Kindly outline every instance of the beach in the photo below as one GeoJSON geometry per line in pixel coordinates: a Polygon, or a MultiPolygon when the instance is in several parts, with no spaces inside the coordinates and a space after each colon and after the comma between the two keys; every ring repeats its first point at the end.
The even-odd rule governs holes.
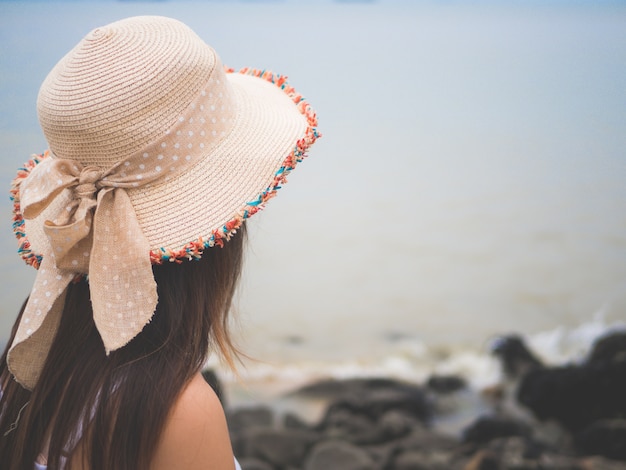
{"type": "Polygon", "coordinates": [[[580,361],[556,365],[546,365],[522,337],[515,335],[503,336],[493,345],[492,353],[499,363],[501,377],[489,387],[477,390],[459,375],[432,375],[422,383],[378,377],[318,380],[265,403],[231,405],[220,380],[209,370],[204,377],[218,392],[226,408],[233,449],[243,467],[252,470],[304,469],[309,470],[339,469],[346,470],[518,470],[526,469],[559,470],[624,470],[626,466],[626,331],[608,333],[596,340],[580,361]]]}

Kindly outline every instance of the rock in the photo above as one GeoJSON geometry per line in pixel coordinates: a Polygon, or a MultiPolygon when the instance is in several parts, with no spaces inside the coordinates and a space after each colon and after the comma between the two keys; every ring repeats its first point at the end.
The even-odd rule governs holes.
{"type": "Polygon", "coordinates": [[[532,431],[528,425],[520,421],[511,418],[500,416],[485,416],[478,419],[463,431],[463,442],[479,445],[483,445],[497,438],[517,436],[526,437],[530,437],[532,431]]]}
{"type": "Polygon", "coordinates": [[[342,439],[356,445],[376,445],[398,439],[409,434],[416,425],[421,425],[417,421],[397,410],[391,410],[387,412],[377,421],[360,412],[342,408],[333,408],[328,411],[321,428],[326,438],[342,439]]]}
{"type": "Polygon", "coordinates": [[[436,393],[443,394],[447,394],[455,392],[464,389],[467,385],[465,380],[458,376],[442,376],[432,375],[428,380],[426,385],[428,389],[436,393]]]}
{"type": "Polygon", "coordinates": [[[300,468],[303,461],[309,450],[319,439],[319,435],[313,432],[293,429],[289,430],[282,430],[258,428],[247,432],[245,438],[247,441],[245,446],[246,452],[245,457],[252,457],[267,462],[276,467],[283,468],[291,466],[300,468]]]}
{"type": "Polygon", "coordinates": [[[519,437],[512,438],[503,438],[493,441],[487,448],[478,450],[472,457],[470,461],[463,467],[463,470],[572,470],[582,470],[581,466],[574,458],[565,456],[544,453],[540,456],[527,455],[528,449],[529,441],[519,437]]]}
{"type": "Polygon", "coordinates": [[[386,388],[376,388],[368,390],[363,390],[357,393],[345,396],[331,404],[328,409],[331,413],[338,409],[345,409],[360,414],[364,415],[375,421],[388,411],[393,410],[401,411],[407,415],[414,417],[424,422],[428,422],[431,418],[433,413],[432,404],[422,389],[420,387],[407,385],[397,386],[386,388]]]}
{"type": "Polygon", "coordinates": [[[416,424],[415,420],[398,410],[390,410],[381,417],[377,424],[380,434],[380,442],[386,442],[404,437],[410,433],[416,424]]]}
{"type": "Polygon", "coordinates": [[[591,425],[595,420],[615,418],[626,415],[626,360],[622,361],[594,362],[582,365],[556,367],[532,370],[525,375],[518,388],[517,400],[532,411],[539,420],[554,419],[571,432],[575,433],[591,425]]]}
{"type": "Polygon", "coordinates": [[[526,346],[519,336],[512,335],[499,339],[493,348],[493,352],[501,359],[504,371],[508,377],[519,379],[516,396],[518,402],[526,407],[541,421],[554,420],[570,432],[576,433],[589,426],[596,420],[617,418],[626,416],[626,373],[626,332],[614,332],[596,341],[585,363],[555,367],[543,367],[541,363],[526,346]]]}
{"type": "Polygon", "coordinates": [[[592,363],[613,361],[622,360],[626,360],[626,331],[620,331],[616,332],[610,333],[596,340],[588,357],[587,362],[592,363]]]}
{"type": "Polygon", "coordinates": [[[369,455],[375,464],[377,469],[388,469],[392,458],[397,452],[398,442],[394,441],[378,444],[359,446],[362,449],[369,455]]]}
{"type": "Polygon", "coordinates": [[[462,441],[429,429],[431,424],[449,432],[444,416],[433,417],[436,409],[453,415],[467,409],[475,412],[485,406],[485,401],[468,403],[467,395],[472,394],[461,377],[432,375],[424,387],[391,379],[380,378],[317,382],[294,392],[304,397],[326,398],[330,403],[320,423],[312,425],[290,412],[277,422],[271,409],[263,406],[238,410],[228,415],[234,449],[245,470],[543,470],[626,470],[626,332],[616,332],[599,339],[594,345],[585,363],[546,368],[517,335],[502,337],[492,350],[500,358],[507,379],[493,391],[494,415],[481,417],[465,428],[462,441]],[[512,406],[513,390],[518,390],[514,397],[544,423],[527,424],[527,413],[512,406]],[[544,432],[548,424],[559,432],[544,432]]]}
{"type": "Polygon", "coordinates": [[[410,450],[401,453],[394,459],[391,467],[394,470],[450,470],[450,455],[442,452],[435,452],[410,450]]]}
{"type": "Polygon", "coordinates": [[[571,456],[562,455],[551,452],[544,452],[536,462],[536,468],[539,470],[583,470],[582,464],[578,460],[571,456]]]}
{"type": "Polygon", "coordinates": [[[510,378],[519,378],[529,371],[543,366],[541,362],[529,349],[521,337],[517,335],[509,335],[497,339],[492,346],[492,353],[500,359],[504,373],[510,378]]]}
{"type": "Polygon", "coordinates": [[[536,468],[538,460],[541,456],[544,450],[543,446],[540,445],[526,437],[515,436],[513,437],[498,438],[489,442],[486,448],[493,454],[497,456],[501,466],[505,468],[536,468]]]}
{"type": "Polygon", "coordinates": [[[380,444],[409,434],[412,429],[429,420],[432,413],[432,406],[423,390],[419,387],[396,381],[380,380],[369,380],[367,381],[351,381],[352,385],[348,388],[352,392],[342,394],[342,397],[330,404],[316,429],[328,438],[341,438],[353,444],[366,445],[380,444]]]}
{"type": "Polygon", "coordinates": [[[325,441],[316,445],[312,450],[304,466],[304,470],[329,470],[333,469],[350,470],[378,470],[379,468],[368,454],[363,450],[349,443],[341,441],[325,441]]]}
{"type": "Polygon", "coordinates": [[[331,406],[327,411],[319,428],[323,433],[326,438],[337,438],[346,440],[353,443],[364,443],[373,442],[377,433],[375,421],[364,414],[354,410],[336,406],[331,406]]]}
{"type": "Polygon", "coordinates": [[[230,436],[231,444],[234,455],[240,460],[246,458],[248,454],[248,450],[246,446],[247,445],[247,441],[243,435],[239,433],[234,434],[231,430],[230,436]]]}
{"type": "Polygon", "coordinates": [[[440,434],[436,432],[422,429],[420,430],[413,429],[411,435],[401,441],[398,445],[399,448],[405,450],[432,450],[450,452],[459,446],[459,440],[451,436],[440,434]]]}
{"type": "MultiPolygon", "coordinates": [[[[437,465],[441,462],[448,459],[459,445],[459,441],[453,437],[441,434],[424,428],[418,421],[414,421],[414,424],[410,430],[408,435],[389,440],[381,444],[373,444],[359,446],[369,454],[377,465],[379,469],[396,469],[394,462],[398,455],[406,453],[409,454],[411,459],[419,454],[430,465],[437,465]]],[[[409,459],[409,455],[405,458],[409,459]]],[[[449,466],[445,468],[453,468],[449,466]]]]}
{"type": "Polygon", "coordinates": [[[594,457],[590,458],[582,459],[580,470],[626,470],[626,463],[607,459],[602,457],[594,457]]]}
{"type": "Polygon", "coordinates": [[[385,412],[393,408],[402,410],[424,421],[429,420],[433,415],[432,405],[425,391],[419,386],[409,383],[392,379],[382,378],[369,378],[367,379],[351,379],[343,381],[331,380],[317,382],[304,387],[292,394],[308,397],[325,398],[331,398],[334,404],[330,406],[341,406],[353,409],[363,410],[373,418],[377,419],[385,412]]]}
{"type": "Polygon", "coordinates": [[[354,378],[356,379],[339,380],[335,379],[321,380],[302,387],[291,394],[319,398],[325,398],[338,399],[346,396],[350,396],[373,390],[394,388],[400,385],[403,386],[408,384],[393,379],[383,378],[354,378]]]}
{"type": "Polygon", "coordinates": [[[626,460],[626,420],[622,419],[615,419],[613,420],[600,420],[595,422],[577,434],[575,438],[575,445],[578,451],[587,455],[598,455],[611,459],[626,460]]]}
{"type": "Polygon", "coordinates": [[[274,423],[274,418],[272,410],[266,406],[254,406],[256,407],[239,408],[227,413],[227,420],[231,434],[235,434],[252,428],[265,427],[271,427],[274,423]]]}
{"type": "Polygon", "coordinates": [[[419,422],[397,410],[391,410],[386,413],[376,422],[361,414],[356,414],[346,410],[338,410],[328,422],[329,424],[325,429],[324,435],[328,438],[339,438],[361,446],[369,446],[383,444],[388,442],[397,440],[411,433],[415,426],[420,426],[419,422]]]}
{"type": "Polygon", "coordinates": [[[309,424],[304,421],[301,417],[293,413],[287,412],[283,418],[283,424],[284,428],[289,429],[310,429],[309,424]]]}

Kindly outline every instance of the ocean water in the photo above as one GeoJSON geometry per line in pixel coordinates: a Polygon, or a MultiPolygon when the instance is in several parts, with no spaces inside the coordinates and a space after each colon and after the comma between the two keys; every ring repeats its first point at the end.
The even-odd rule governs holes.
{"type": "MultiPolygon", "coordinates": [[[[0,184],[7,189],[18,165],[47,146],[36,121],[35,103],[38,87],[51,67],[90,29],[133,14],[169,15],[187,23],[233,67],[254,66],[287,74],[318,112],[323,137],[262,214],[253,217],[245,275],[238,296],[235,328],[240,345],[257,361],[247,361],[240,374],[249,381],[291,386],[315,375],[342,377],[376,373],[420,380],[431,372],[462,373],[478,386],[491,382],[498,369],[486,352],[495,335],[520,331],[548,361],[577,360],[596,336],[626,323],[626,5],[620,2],[318,1],[248,1],[72,2],[0,2],[0,184]]],[[[0,232],[0,343],[5,342],[16,313],[29,288],[35,273],[18,260],[10,226],[11,206],[7,196],[0,204],[5,229],[0,232]]]]}

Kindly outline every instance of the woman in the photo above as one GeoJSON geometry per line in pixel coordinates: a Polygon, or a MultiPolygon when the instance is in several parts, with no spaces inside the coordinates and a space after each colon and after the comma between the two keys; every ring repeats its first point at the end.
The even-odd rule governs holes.
{"type": "Polygon", "coordinates": [[[38,116],[51,151],[35,157],[20,170],[12,190],[15,211],[14,226],[22,258],[39,270],[32,290],[18,317],[0,368],[0,461],[3,469],[147,469],[235,469],[223,411],[212,389],[203,380],[199,373],[210,352],[220,353],[232,367],[237,354],[228,334],[228,312],[240,272],[245,234],[243,222],[265,205],[317,137],[315,115],[306,102],[279,75],[247,69],[237,73],[224,69],[216,52],[179,21],[158,17],[135,17],[93,30],[53,68],[41,87],[38,99],[38,116]]]}

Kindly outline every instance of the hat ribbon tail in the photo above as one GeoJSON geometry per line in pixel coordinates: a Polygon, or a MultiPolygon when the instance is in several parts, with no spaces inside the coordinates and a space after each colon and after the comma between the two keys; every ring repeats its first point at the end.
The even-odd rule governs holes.
{"type": "Polygon", "coordinates": [[[50,243],[50,250],[43,253],[43,260],[9,352],[8,364],[17,381],[27,388],[33,388],[37,381],[58,327],[63,309],[67,285],[79,274],[88,274],[94,322],[103,341],[106,353],[122,347],[135,337],[152,318],[157,305],[157,293],[149,255],[150,246],[140,227],[130,200],[124,188],[114,187],[114,175],[108,174],[111,187],[102,187],[102,173],[93,168],[84,168],[65,160],[54,160],[46,166],[39,168],[25,182],[23,204],[25,219],[37,216],[66,188],[73,189],[74,197],[67,207],[67,211],[54,222],[46,221],[43,227],[50,243]],[[41,182],[54,180],[58,176],[56,186],[41,182]]]}

